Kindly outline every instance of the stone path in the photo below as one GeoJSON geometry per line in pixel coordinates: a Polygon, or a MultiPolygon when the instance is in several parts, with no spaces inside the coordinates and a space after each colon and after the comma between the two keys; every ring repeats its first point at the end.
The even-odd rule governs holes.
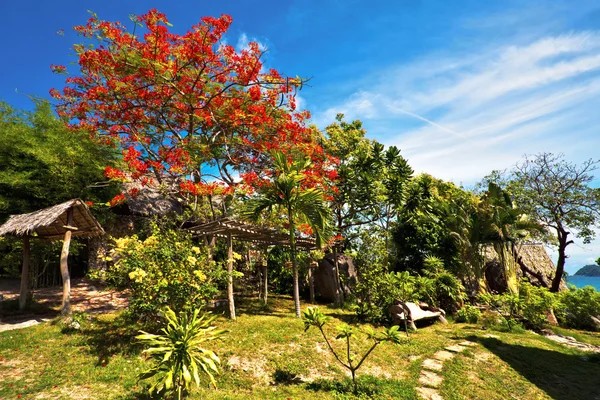
{"type": "Polygon", "coordinates": [[[443,378],[440,374],[443,368],[443,363],[448,360],[451,360],[456,354],[461,352],[468,348],[477,345],[473,342],[468,341],[464,341],[460,343],[448,346],[444,349],[437,352],[430,358],[423,361],[421,373],[418,381],[420,386],[416,388],[419,395],[422,399],[429,400],[443,400],[442,396],[439,393],[439,389],[442,383],[443,378]]]}

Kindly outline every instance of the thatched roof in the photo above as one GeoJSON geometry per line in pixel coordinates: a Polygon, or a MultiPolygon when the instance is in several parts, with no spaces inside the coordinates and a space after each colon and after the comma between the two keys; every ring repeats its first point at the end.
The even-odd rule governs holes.
{"type": "MultiPolygon", "coordinates": [[[[127,199],[126,205],[130,213],[134,215],[149,216],[157,215],[162,216],[173,213],[177,214],[181,214],[183,208],[180,203],[167,193],[162,192],[157,186],[153,179],[151,185],[143,185],[137,181],[127,182],[122,184],[127,199]],[[138,192],[135,196],[131,196],[130,193],[133,189],[138,192]]],[[[175,186],[172,180],[167,180],[166,191],[173,191],[175,186]]]]}
{"type": "MultiPolygon", "coordinates": [[[[556,273],[556,267],[546,250],[543,244],[539,243],[523,243],[517,245],[517,251],[523,262],[528,268],[538,274],[542,274],[548,283],[552,281],[556,273]]],[[[494,264],[499,264],[499,259],[497,254],[492,245],[484,247],[484,259],[487,265],[487,268],[492,268],[494,264]]],[[[539,283],[538,279],[530,274],[524,273],[518,268],[518,276],[521,277],[525,276],[533,283],[539,283]]],[[[566,285],[562,282],[561,289],[566,289],[566,285]]]]}
{"type": "Polygon", "coordinates": [[[91,237],[103,235],[104,231],[102,227],[92,215],[86,204],[80,199],[73,199],[66,202],[47,208],[30,213],[11,216],[6,223],[0,226],[0,236],[7,235],[21,236],[32,235],[42,238],[53,239],[62,239],[67,229],[67,211],[72,208],[73,210],[73,222],[71,226],[77,229],[71,229],[73,237],[91,237]]]}
{"type": "MultiPolygon", "coordinates": [[[[253,225],[227,217],[217,220],[205,222],[186,229],[196,236],[216,235],[218,237],[226,237],[229,232],[234,239],[260,244],[269,245],[280,245],[289,246],[289,235],[278,230],[270,228],[253,225]]],[[[296,237],[296,246],[311,249],[316,249],[316,241],[312,238],[296,237]]]]}

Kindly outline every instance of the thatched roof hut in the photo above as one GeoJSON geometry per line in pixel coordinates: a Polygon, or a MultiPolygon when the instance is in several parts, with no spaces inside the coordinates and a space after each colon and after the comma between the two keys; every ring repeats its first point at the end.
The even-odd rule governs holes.
{"type": "Polygon", "coordinates": [[[30,237],[42,238],[52,240],[63,239],[63,246],[61,254],[60,266],[63,283],[63,295],[62,314],[70,313],[70,277],[67,263],[71,237],[93,237],[102,235],[104,231],[92,214],[86,204],[80,199],[73,199],[66,202],[47,208],[30,213],[11,216],[7,222],[0,227],[0,235],[10,235],[23,237],[23,264],[21,276],[21,285],[19,301],[19,308],[23,310],[30,295],[29,284],[29,260],[30,246],[29,241],[30,237]]]}
{"type": "MultiPolygon", "coordinates": [[[[540,280],[541,277],[546,283],[551,283],[556,273],[556,267],[542,243],[524,243],[516,245],[517,256],[521,258],[522,265],[530,271],[525,271],[521,268],[517,267],[517,274],[518,278],[527,277],[532,284],[536,285],[545,286],[540,280]]],[[[491,289],[500,292],[505,291],[507,286],[503,274],[502,269],[498,255],[492,245],[484,247],[483,253],[486,267],[486,278],[491,289]]],[[[562,282],[559,290],[566,290],[566,285],[562,282]]]]}
{"type": "Polygon", "coordinates": [[[92,215],[86,204],[80,199],[73,199],[66,202],[30,213],[17,215],[12,215],[7,222],[0,226],[0,236],[9,235],[17,236],[21,237],[26,236],[34,236],[47,239],[62,239],[67,231],[71,229],[73,237],[83,237],[87,238],[103,235],[104,231],[102,227],[92,215]],[[68,211],[72,209],[72,223],[68,224],[68,211]]]}

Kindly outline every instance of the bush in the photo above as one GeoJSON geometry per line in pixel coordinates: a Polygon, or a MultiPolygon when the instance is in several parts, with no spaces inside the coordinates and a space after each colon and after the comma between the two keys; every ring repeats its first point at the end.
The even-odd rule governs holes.
{"type": "Polygon", "coordinates": [[[479,322],[485,329],[490,329],[502,324],[505,319],[499,312],[490,310],[486,310],[479,318],[479,322]]]}
{"type": "Polygon", "coordinates": [[[555,295],[546,288],[536,287],[527,282],[521,282],[519,289],[519,296],[521,299],[521,315],[530,327],[536,329],[540,329],[548,323],[547,314],[554,308],[556,301],[555,295]]]}
{"type": "Polygon", "coordinates": [[[457,311],[456,316],[456,322],[460,322],[477,323],[481,317],[481,313],[478,308],[470,305],[465,305],[464,307],[457,311]]]}
{"type": "Polygon", "coordinates": [[[131,288],[131,293],[129,311],[137,317],[156,317],[161,309],[168,306],[177,312],[187,309],[201,307],[217,293],[218,282],[226,278],[226,272],[209,259],[205,247],[199,247],[192,242],[190,236],[173,230],[162,230],[154,224],[151,228],[151,235],[144,240],[139,239],[136,235],[115,240],[116,244],[110,255],[115,263],[105,271],[101,277],[114,286],[131,288]]]}
{"type": "Polygon", "coordinates": [[[548,323],[547,315],[552,310],[556,303],[555,295],[545,288],[540,287],[536,287],[525,281],[521,281],[519,285],[519,294],[505,293],[500,295],[482,294],[479,295],[479,301],[489,306],[501,314],[503,321],[500,325],[505,326],[506,330],[510,331],[519,326],[521,321],[527,326],[534,329],[539,329],[548,323]]]}
{"type": "Polygon", "coordinates": [[[598,326],[593,322],[592,317],[600,318],[600,293],[590,286],[579,289],[573,289],[560,293],[559,296],[556,315],[561,324],[571,328],[589,330],[597,330],[598,326]]]}

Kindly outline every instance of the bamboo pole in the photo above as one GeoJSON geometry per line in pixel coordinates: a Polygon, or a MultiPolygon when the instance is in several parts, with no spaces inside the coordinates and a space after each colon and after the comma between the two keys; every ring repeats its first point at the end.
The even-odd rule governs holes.
{"type": "MultiPolygon", "coordinates": [[[[60,267],[63,284],[63,294],[61,312],[62,315],[67,315],[71,313],[70,304],[70,276],[68,266],[68,258],[72,232],[69,228],[66,230],[64,238],[60,261],[60,267]]],[[[67,211],[67,225],[72,227],[73,221],[73,208],[69,208],[67,211]]]]}
{"type": "Polygon", "coordinates": [[[30,251],[30,245],[29,236],[23,236],[23,262],[21,278],[20,286],[19,305],[19,309],[23,310],[26,306],[30,296],[29,283],[29,273],[30,251]]]}
{"type": "Polygon", "coordinates": [[[228,270],[228,283],[227,288],[228,300],[230,319],[235,321],[236,319],[233,286],[233,244],[231,232],[228,232],[227,236],[228,252],[228,262],[227,266],[228,270]]]}

